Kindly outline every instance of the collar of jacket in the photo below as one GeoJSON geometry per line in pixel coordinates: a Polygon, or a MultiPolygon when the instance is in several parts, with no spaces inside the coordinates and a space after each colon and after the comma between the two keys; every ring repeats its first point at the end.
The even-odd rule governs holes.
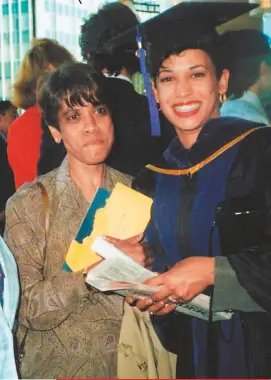
{"type": "Polygon", "coordinates": [[[104,76],[108,77],[106,78],[120,79],[132,84],[132,80],[128,77],[124,75],[121,75],[121,74],[117,76],[110,75],[106,73],[104,73],[104,76]]]}
{"type": "MultiPolygon", "coordinates": [[[[74,210],[75,215],[79,208],[82,212],[82,219],[89,208],[90,203],[85,199],[83,194],[72,178],[70,174],[68,162],[68,158],[66,155],[59,168],[56,169],[45,175],[46,181],[45,186],[49,194],[50,221],[49,224],[51,227],[54,223],[54,218],[57,218],[59,214],[58,211],[59,209],[61,214],[65,209],[70,211],[74,210]]],[[[104,179],[102,187],[111,192],[115,184],[123,179],[124,175],[120,178],[121,174],[108,166],[105,165],[104,179]]],[[[127,174],[126,178],[130,178],[127,174]]]]}
{"type": "Polygon", "coordinates": [[[196,165],[217,151],[222,147],[247,131],[253,128],[260,127],[261,125],[238,118],[222,117],[221,118],[213,119],[207,122],[200,132],[196,142],[190,149],[184,148],[177,136],[173,139],[170,145],[164,154],[165,161],[163,166],[172,168],[173,169],[186,169],[196,165]]]}
{"type": "MultiPolygon", "coordinates": [[[[55,196],[56,202],[66,202],[65,207],[71,208],[73,207],[77,208],[77,202],[83,202],[88,208],[89,204],[84,197],[80,190],[75,183],[71,177],[68,164],[68,160],[67,156],[66,156],[57,170],[56,183],[56,198],[55,196]]],[[[125,175],[113,169],[105,164],[104,175],[103,187],[108,191],[112,191],[117,181],[121,181],[121,178],[125,177],[131,179],[130,175],[125,175]]]]}

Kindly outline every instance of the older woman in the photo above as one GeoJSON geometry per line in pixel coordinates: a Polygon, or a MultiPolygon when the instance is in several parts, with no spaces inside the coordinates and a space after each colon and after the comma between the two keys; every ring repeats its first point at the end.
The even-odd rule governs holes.
{"type": "MultiPolygon", "coordinates": [[[[154,79],[154,93],[162,111],[176,130],[177,135],[156,165],[149,165],[137,177],[134,183],[135,188],[153,197],[152,221],[146,232],[148,241],[152,244],[155,257],[154,271],[165,272],[147,281],[149,285],[161,286],[160,290],[151,297],[137,302],[139,309],[146,308],[152,314],[158,314],[152,318],[158,330],[162,335],[164,344],[169,340],[170,348],[179,352],[179,363],[177,377],[213,378],[252,377],[270,377],[271,371],[270,319],[271,303],[270,295],[271,249],[266,243],[270,240],[270,211],[271,201],[270,174],[271,130],[241,119],[220,118],[219,105],[225,98],[229,74],[221,60],[218,35],[214,27],[251,9],[252,5],[237,3],[208,3],[183,2],[141,25],[139,29],[150,62],[151,74],[154,79]],[[231,320],[212,323],[211,312],[209,322],[179,314],[171,314],[161,320],[161,316],[176,310],[174,302],[187,302],[205,290],[211,297],[211,309],[218,312],[230,309],[237,311],[231,320]]],[[[112,41],[112,45],[125,44],[130,36],[135,38],[135,30],[112,41]]],[[[140,54],[142,62],[145,54],[140,54]]]]}
{"type": "MultiPolygon", "coordinates": [[[[123,312],[123,300],[118,296],[93,293],[86,288],[82,273],[68,273],[61,270],[70,244],[98,188],[102,186],[110,191],[118,181],[129,186],[132,178],[108,167],[104,163],[113,143],[114,133],[109,107],[109,94],[106,83],[107,79],[87,65],[79,63],[72,63],[62,66],[48,76],[38,93],[38,101],[56,143],[62,140],[67,150],[67,156],[60,167],[29,184],[25,185],[9,200],[6,211],[7,216],[5,240],[17,259],[22,290],[20,314],[19,338],[21,342],[25,336],[25,356],[22,362],[22,378],[52,378],[63,377],[114,378],[117,374],[116,369],[117,365],[116,352],[123,312]],[[42,183],[46,190],[49,198],[49,231],[47,240],[45,236],[45,208],[38,182],[42,183]]],[[[141,247],[136,242],[133,247],[140,255],[141,247]]]]}

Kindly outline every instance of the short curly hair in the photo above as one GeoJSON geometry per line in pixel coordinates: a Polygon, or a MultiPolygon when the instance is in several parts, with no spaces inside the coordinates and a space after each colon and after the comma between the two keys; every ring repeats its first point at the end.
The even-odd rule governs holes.
{"type": "Polygon", "coordinates": [[[94,65],[97,70],[101,71],[106,69],[110,75],[118,76],[124,67],[131,75],[140,70],[138,59],[133,52],[136,50],[135,43],[131,45],[131,52],[120,48],[112,53],[105,47],[106,43],[112,38],[139,24],[139,21],[136,15],[129,7],[118,2],[114,2],[102,6],[97,13],[91,14],[89,18],[81,27],[81,33],[79,41],[81,49],[81,54],[84,60],[94,65]]]}

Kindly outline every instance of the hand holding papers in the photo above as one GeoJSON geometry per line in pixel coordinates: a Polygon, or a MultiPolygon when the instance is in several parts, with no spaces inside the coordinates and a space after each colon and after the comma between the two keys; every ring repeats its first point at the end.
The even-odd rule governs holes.
{"type": "MultiPolygon", "coordinates": [[[[138,264],[132,259],[117,248],[102,238],[98,238],[93,242],[92,249],[100,256],[105,259],[88,272],[86,282],[100,291],[113,291],[124,296],[129,295],[144,298],[159,290],[159,287],[153,287],[142,284],[147,279],[156,275],[155,273],[146,269],[138,264]]],[[[203,294],[200,294],[188,303],[177,305],[176,311],[205,320],[209,320],[209,315],[210,297],[203,294]]],[[[227,312],[213,312],[213,322],[232,318],[232,314],[227,312]]]]}
{"type": "Polygon", "coordinates": [[[91,247],[96,237],[108,235],[120,239],[126,239],[144,232],[150,218],[150,212],[152,203],[152,199],[120,183],[118,183],[114,188],[111,195],[104,189],[99,189],[96,194],[90,206],[87,214],[83,222],[75,239],[72,243],[66,257],[66,263],[72,271],[80,271],[102,260],[93,250],[91,247]]]}

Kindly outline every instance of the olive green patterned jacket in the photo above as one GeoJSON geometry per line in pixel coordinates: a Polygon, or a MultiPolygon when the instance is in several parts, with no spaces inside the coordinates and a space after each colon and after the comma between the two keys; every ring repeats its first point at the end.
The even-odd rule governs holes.
{"type": "MultiPolygon", "coordinates": [[[[22,340],[25,331],[25,327],[29,328],[25,346],[25,355],[21,370],[23,378],[53,378],[62,377],[113,378],[117,376],[117,347],[123,312],[123,299],[116,295],[112,296],[90,292],[86,289],[81,273],[65,273],[62,268],[68,248],[80,225],[89,205],[78,188],[70,177],[66,158],[61,167],[37,179],[45,186],[48,193],[50,208],[50,221],[46,252],[44,252],[45,244],[45,210],[40,189],[35,182],[22,186],[8,202],[6,210],[6,221],[5,240],[17,260],[22,290],[19,320],[18,341],[22,340]]],[[[118,181],[129,186],[132,178],[106,166],[103,186],[110,191],[118,181]]]]}

